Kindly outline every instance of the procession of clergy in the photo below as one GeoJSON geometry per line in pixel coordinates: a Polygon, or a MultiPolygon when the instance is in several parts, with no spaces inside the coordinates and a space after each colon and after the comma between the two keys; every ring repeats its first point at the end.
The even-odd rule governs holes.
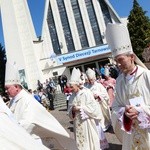
{"type": "Polygon", "coordinates": [[[133,52],[127,27],[121,24],[108,24],[106,31],[106,38],[109,46],[112,52],[112,55],[116,62],[121,72],[116,81],[116,86],[110,83],[108,84],[106,89],[101,83],[99,83],[96,79],[95,71],[90,68],[83,74],[78,68],[73,68],[73,69],[69,83],[73,93],[70,98],[69,105],[69,117],[73,120],[74,126],[74,131],[75,139],[71,139],[68,133],[56,119],[25,90],[20,83],[19,76],[16,68],[12,64],[6,63],[5,88],[7,93],[11,99],[10,102],[9,107],[7,107],[1,97],[0,104],[0,149],[5,150],[44,150],[48,149],[55,150],[97,150],[112,149],[110,148],[104,133],[110,126],[112,123],[115,134],[122,144],[122,150],[150,150],[150,75],[150,71],[145,66],[137,57],[133,52]],[[108,93],[108,89],[112,89],[114,94],[114,101],[111,107],[113,112],[110,112],[110,104],[112,101],[108,93]]]}

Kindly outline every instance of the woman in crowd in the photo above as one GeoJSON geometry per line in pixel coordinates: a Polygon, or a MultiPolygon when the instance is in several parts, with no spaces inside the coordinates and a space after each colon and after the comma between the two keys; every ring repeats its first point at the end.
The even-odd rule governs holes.
{"type": "Polygon", "coordinates": [[[114,95],[115,88],[116,80],[110,76],[109,72],[105,72],[104,80],[101,82],[102,84],[106,89],[108,93],[109,97],[109,106],[111,109],[112,105],[112,104],[114,100],[114,97],[115,93],[114,95]]]}

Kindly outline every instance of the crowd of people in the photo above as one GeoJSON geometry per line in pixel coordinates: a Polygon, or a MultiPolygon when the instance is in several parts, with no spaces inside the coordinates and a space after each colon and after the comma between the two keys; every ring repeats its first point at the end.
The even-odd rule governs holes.
{"type": "Polygon", "coordinates": [[[57,85],[59,85],[61,90],[61,92],[65,94],[64,92],[67,87],[67,80],[68,80],[66,76],[64,75],[60,75],[62,76],[58,76],[57,81],[55,81],[51,78],[47,79],[46,80],[45,82],[41,83],[39,79],[37,82],[37,89],[36,89],[32,91],[32,89],[28,89],[29,92],[33,95],[36,100],[40,103],[48,110],[54,110],[54,101],[56,94],[57,89],[57,85]]]}
{"type": "Polygon", "coordinates": [[[54,101],[56,89],[56,84],[52,78],[49,78],[49,81],[47,78],[46,81],[47,82],[41,83],[38,79],[37,84],[37,89],[33,91],[31,90],[33,89],[28,89],[28,90],[38,102],[42,104],[48,111],[50,110],[54,110],[54,101]]]}
{"type": "MultiPolygon", "coordinates": [[[[54,110],[54,100],[57,89],[58,91],[57,87],[59,84],[62,93],[65,95],[66,95],[66,99],[67,111],[68,109],[68,105],[70,97],[72,94],[72,92],[68,82],[68,77],[65,75],[61,75],[60,77],[59,75],[57,81],[54,81],[52,78],[46,79],[46,81],[42,83],[38,80],[37,83],[37,89],[32,91],[32,89],[28,89],[28,92],[32,94],[35,99],[45,107],[48,111],[50,110],[54,110]]],[[[105,67],[101,66],[99,72],[97,69],[93,68],[93,70],[95,73],[95,75],[97,82],[101,83],[106,89],[108,93],[109,99],[109,107],[111,108],[112,103],[114,98],[114,92],[115,82],[115,78],[113,78],[113,75],[116,77],[117,77],[118,73],[116,65],[106,64],[103,66],[105,67]],[[112,76],[112,70],[115,70],[115,74],[113,74],[112,76]],[[102,69],[103,71],[103,72],[101,71],[102,69]]],[[[84,83],[88,85],[89,82],[84,83]]],[[[84,76],[83,79],[85,76],[85,72],[84,74],[83,72],[84,76]]],[[[89,81],[88,79],[85,81],[89,81]]]]}
{"type": "Polygon", "coordinates": [[[31,149],[44,150],[48,149],[67,150],[101,150],[108,149],[109,145],[104,133],[112,125],[116,135],[122,144],[122,150],[150,150],[150,99],[149,101],[150,93],[150,72],[134,53],[132,47],[127,27],[122,24],[107,24],[106,38],[117,66],[106,64],[105,67],[101,66],[99,72],[97,69],[89,68],[85,72],[81,72],[78,68],[73,68],[70,79],[69,81],[65,75],[59,77],[59,82],[62,91],[67,97],[67,107],[68,115],[73,122],[74,126],[74,130],[75,140],[71,139],[68,133],[62,126],[43,106],[47,107],[46,100],[48,97],[50,105],[49,109],[54,109],[51,99],[53,99],[53,93],[55,92],[56,88],[55,82],[51,79],[42,84],[38,80],[38,86],[37,91],[28,90],[28,92],[23,88],[20,82],[18,72],[12,65],[7,62],[6,66],[5,81],[5,88],[10,100],[8,108],[0,96],[0,120],[1,118],[0,127],[0,143],[1,149],[7,149],[16,150],[25,149],[29,150],[31,149]]]}

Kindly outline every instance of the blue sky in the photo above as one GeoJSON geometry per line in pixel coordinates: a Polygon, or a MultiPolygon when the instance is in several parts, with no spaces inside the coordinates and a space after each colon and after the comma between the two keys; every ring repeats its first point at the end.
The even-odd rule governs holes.
{"type": "MultiPolygon", "coordinates": [[[[119,15],[121,17],[125,17],[129,15],[130,11],[132,8],[133,4],[133,0],[109,0],[113,7],[119,15]]],[[[150,17],[150,0],[137,0],[139,4],[143,9],[145,11],[147,11],[146,15],[150,17]]]]}
{"type": "MultiPolygon", "coordinates": [[[[39,36],[41,35],[42,23],[43,19],[44,11],[45,0],[27,0],[29,5],[29,8],[31,12],[31,17],[32,15],[33,22],[37,36],[39,36]]],[[[113,7],[116,11],[120,17],[126,17],[129,15],[131,8],[132,10],[133,0],[109,0],[113,7]]],[[[150,0],[138,0],[138,2],[145,12],[146,10],[147,12],[147,14],[146,15],[150,17],[150,0]]],[[[0,22],[0,43],[4,46],[3,36],[2,29],[1,20],[0,22]]]]}

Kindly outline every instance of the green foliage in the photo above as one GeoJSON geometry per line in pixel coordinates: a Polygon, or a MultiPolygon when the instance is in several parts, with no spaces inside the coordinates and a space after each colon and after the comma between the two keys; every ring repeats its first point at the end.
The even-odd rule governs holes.
{"type": "Polygon", "coordinates": [[[5,74],[5,69],[6,59],[6,55],[4,47],[0,44],[0,93],[3,92],[4,92],[4,88],[5,74]]]}
{"type": "Polygon", "coordinates": [[[128,28],[130,35],[133,49],[136,55],[142,60],[143,60],[142,55],[142,51],[143,53],[144,48],[148,47],[148,46],[150,43],[150,20],[146,15],[146,11],[143,11],[142,6],[141,8],[137,1],[138,0],[133,0],[133,7],[131,11],[130,10],[130,15],[128,17],[128,28]]]}

